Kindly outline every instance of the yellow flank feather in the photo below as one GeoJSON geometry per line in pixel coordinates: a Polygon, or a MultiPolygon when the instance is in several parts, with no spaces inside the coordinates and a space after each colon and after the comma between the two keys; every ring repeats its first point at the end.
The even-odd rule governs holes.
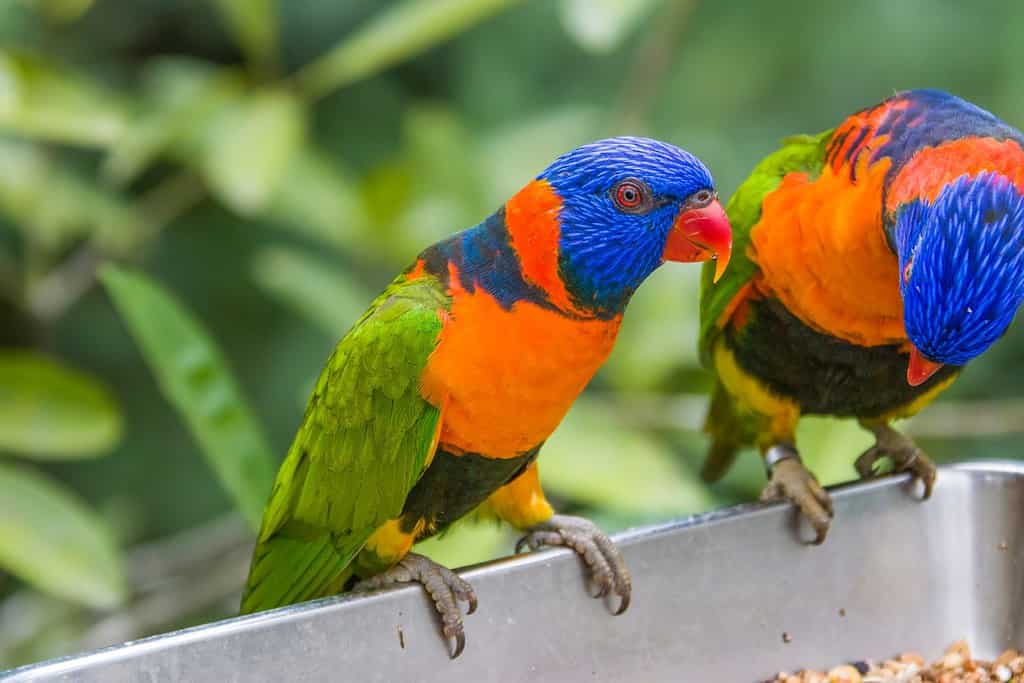
{"type": "Polygon", "coordinates": [[[356,559],[354,565],[356,574],[361,577],[369,577],[385,571],[391,567],[407,554],[424,529],[425,522],[421,519],[411,531],[406,532],[401,529],[401,519],[392,519],[380,526],[370,537],[356,559]]]}
{"type": "Polygon", "coordinates": [[[715,368],[721,381],[732,396],[749,411],[767,418],[767,426],[758,435],[759,446],[764,449],[778,442],[794,443],[796,426],[800,416],[800,409],[797,403],[774,392],[758,379],[740,368],[733,354],[721,339],[714,344],[713,355],[715,368]]]}

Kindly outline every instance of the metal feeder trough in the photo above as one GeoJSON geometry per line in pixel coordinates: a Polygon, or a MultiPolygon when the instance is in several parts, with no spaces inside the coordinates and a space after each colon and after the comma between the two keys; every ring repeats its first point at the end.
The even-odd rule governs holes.
{"type": "Polygon", "coordinates": [[[942,468],[932,501],[920,502],[905,476],[834,488],[836,519],[824,546],[805,545],[800,539],[809,535],[788,505],[746,505],[623,534],[617,538],[634,577],[633,605],[623,616],[612,617],[601,601],[587,597],[580,561],[569,551],[555,550],[480,565],[464,572],[478,592],[480,610],[466,619],[467,647],[460,659],[449,660],[430,604],[417,586],[366,596],[333,598],[175,632],[83,655],[27,666],[0,675],[4,681],[57,682],[186,681],[190,683],[313,681],[676,681],[753,683],[785,670],[828,667],[844,661],[886,657],[911,649],[933,658],[954,640],[966,638],[977,655],[992,658],[1006,647],[1024,645],[1024,463],[986,462],[942,468]]]}

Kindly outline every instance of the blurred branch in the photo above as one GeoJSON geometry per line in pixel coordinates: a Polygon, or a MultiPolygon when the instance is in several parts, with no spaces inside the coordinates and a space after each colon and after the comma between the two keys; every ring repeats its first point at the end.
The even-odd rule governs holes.
{"type": "MultiPolygon", "coordinates": [[[[916,437],[934,438],[993,437],[1024,433],[1024,399],[937,402],[905,423],[904,431],[916,437]]],[[[618,395],[610,393],[596,393],[592,398],[606,403],[610,408],[609,414],[616,415],[626,424],[643,428],[684,431],[700,431],[706,414],[708,398],[701,394],[662,395],[658,394],[636,394],[618,395]]]]}
{"type": "Polygon", "coordinates": [[[613,132],[641,133],[646,126],[649,115],[671,66],[673,53],[698,4],[698,0],[671,0],[661,14],[652,21],[652,28],[647,39],[643,41],[637,49],[635,58],[627,74],[618,112],[612,123],[613,132]]]}
{"type": "Polygon", "coordinates": [[[934,404],[907,422],[906,431],[916,436],[932,438],[949,438],[983,436],[1003,436],[1024,433],[1024,399],[1001,399],[964,402],[940,402],[934,404]]]}
{"type": "Polygon", "coordinates": [[[153,590],[173,576],[192,573],[213,563],[242,546],[248,554],[252,533],[239,514],[231,513],[171,536],[134,547],[126,557],[126,570],[128,579],[133,589],[138,592],[153,590]]]}
{"type": "Polygon", "coordinates": [[[52,322],[58,318],[94,284],[96,272],[104,258],[89,244],[81,247],[63,262],[29,287],[26,298],[29,311],[38,320],[52,322]]]}
{"type": "Polygon", "coordinates": [[[235,550],[201,573],[182,577],[162,587],[160,591],[143,597],[129,606],[93,624],[82,636],[80,646],[84,649],[93,649],[123,642],[178,626],[187,618],[219,604],[231,595],[240,594],[240,588],[249,564],[251,549],[245,548],[235,550]]]}
{"type": "MultiPolygon", "coordinates": [[[[29,285],[26,295],[27,309],[37,319],[48,323],[56,320],[95,284],[98,269],[107,257],[96,245],[94,239],[83,245],[63,262],[29,285]]],[[[136,203],[139,215],[147,217],[146,223],[134,229],[136,236],[129,252],[123,255],[130,258],[137,257],[144,246],[165,227],[204,198],[205,190],[199,179],[191,173],[180,172],[165,180],[141,196],[136,203]]]]}
{"type": "Polygon", "coordinates": [[[238,597],[251,557],[251,533],[239,515],[230,514],[198,527],[167,538],[134,548],[127,556],[127,572],[135,599],[125,608],[100,618],[87,629],[81,639],[81,648],[90,649],[111,645],[179,626],[191,616],[216,607],[228,600],[238,597]]]}

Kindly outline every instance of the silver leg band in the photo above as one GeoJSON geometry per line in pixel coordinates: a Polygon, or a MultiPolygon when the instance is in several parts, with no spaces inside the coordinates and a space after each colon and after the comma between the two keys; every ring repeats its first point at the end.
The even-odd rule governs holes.
{"type": "Polygon", "coordinates": [[[785,460],[794,459],[799,462],[802,462],[798,452],[791,446],[780,444],[776,444],[769,448],[764,455],[764,462],[767,474],[770,479],[774,467],[779,463],[785,460]]]}

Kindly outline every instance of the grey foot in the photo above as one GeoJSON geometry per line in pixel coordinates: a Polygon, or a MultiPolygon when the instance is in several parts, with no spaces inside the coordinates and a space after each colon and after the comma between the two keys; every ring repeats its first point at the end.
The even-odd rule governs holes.
{"type": "Polygon", "coordinates": [[[467,615],[473,613],[477,607],[477,598],[471,586],[454,572],[424,556],[413,553],[409,553],[392,568],[378,575],[358,582],[351,590],[356,591],[371,591],[399,584],[420,583],[431,598],[441,617],[443,635],[449,642],[454,641],[454,646],[450,653],[451,658],[457,658],[465,648],[465,637],[462,613],[457,602],[462,601],[468,603],[467,615]]]}
{"type": "Polygon", "coordinates": [[[573,549],[582,559],[589,569],[597,591],[593,597],[602,598],[612,593],[620,597],[619,607],[612,613],[620,615],[629,607],[631,595],[631,580],[629,572],[619,552],[609,537],[588,519],[565,515],[555,515],[547,521],[532,528],[516,545],[516,553],[527,547],[534,551],[544,546],[563,546],[573,549]]]}
{"type": "Polygon", "coordinates": [[[875,434],[876,444],[863,453],[855,462],[855,467],[860,477],[866,479],[880,476],[876,466],[880,460],[887,458],[893,462],[893,472],[909,472],[922,481],[924,488],[923,499],[928,499],[932,493],[936,477],[936,467],[932,462],[913,440],[886,424],[862,423],[861,424],[875,434]]]}
{"type": "Polygon", "coordinates": [[[765,456],[767,462],[772,463],[769,483],[761,492],[761,500],[767,501],[788,500],[794,504],[815,530],[816,535],[815,544],[821,544],[827,536],[833,515],[833,508],[831,498],[814,476],[803,464],[794,450],[790,447],[778,445],[769,449],[765,456]]]}

